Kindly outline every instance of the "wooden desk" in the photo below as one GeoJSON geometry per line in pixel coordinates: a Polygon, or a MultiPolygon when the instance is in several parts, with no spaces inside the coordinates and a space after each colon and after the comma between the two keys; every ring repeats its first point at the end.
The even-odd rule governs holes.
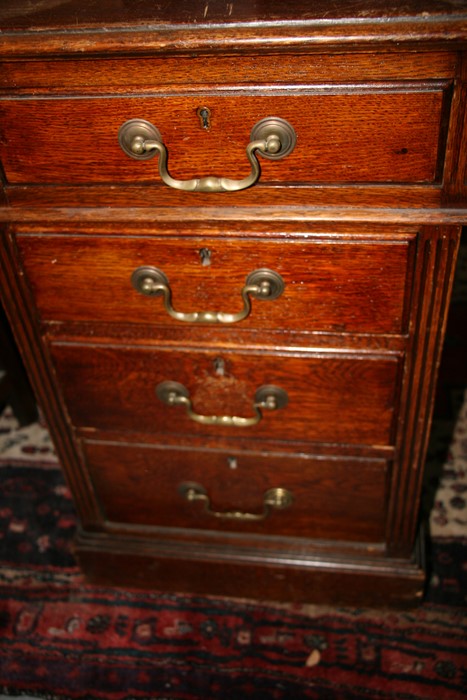
{"type": "Polygon", "coordinates": [[[0,196],[2,296],[74,496],[81,523],[76,552],[90,581],[266,599],[387,605],[414,604],[423,591],[422,538],[418,538],[420,494],[433,397],[461,225],[466,219],[466,143],[465,132],[467,11],[457,2],[382,2],[336,3],[230,3],[168,2],[158,15],[151,2],[117,8],[115,3],[56,2],[50,10],[11,0],[0,8],[0,155],[4,179],[0,196]]]}

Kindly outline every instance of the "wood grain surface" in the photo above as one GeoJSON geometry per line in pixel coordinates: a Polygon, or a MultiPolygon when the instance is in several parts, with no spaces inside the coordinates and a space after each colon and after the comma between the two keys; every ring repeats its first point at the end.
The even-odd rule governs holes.
{"type": "Polygon", "coordinates": [[[44,4],[41,0],[8,0],[2,4],[0,19],[0,51],[9,56],[78,55],[93,54],[102,56],[106,50],[122,55],[154,52],[239,52],[247,50],[322,50],[323,45],[333,47],[382,45],[397,49],[404,45],[413,46],[424,40],[431,47],[464,40],[467,27],[465,6],[457,0],[430,0],[429,4],[420,0],[386,2],[382,0],[357,0],[351,3],[340,0],[331,6],[324,0],[317,2],[305,0],[290,5],[274,0],[251,4],[248,0],[226,3],[214,3],[203,0],[173,0],[156,6],[149,0],[129,5],[116,4],[111,0],[97,4],[78,0],[50,0],[44,4]],[[104,31],[96,32],[103,25],[104,31]]]}
{"type": "Polygon", "coordinates": [[[431,0],[428,4],[421,0],[397,1],[373,0],[369,9],[366,0],[358,0],[350,4],[340,0],[331,5],[325,0],[299,0],[291,5],[285,5],[278,0],[252,4],[245,0],[238,0],[232,4],[218,3],[207,3],[203,0],[173,0],[155,5],[151,0],[140,0],[136,5],[120,3],[115,4],[112,0],[102,0],[98,3],[84,3],[77,0],[51,0],[44,2],[38,0],[16,0],[3,3],[0,12],[0,25],[3,30],[75,29],[102,24],[126,26],[139,23],[160,24],[197,24],[201,22],[270,22],[328,20],[333,21],[357,19],[380,19],[383,14],[387,19],[402,18],[439,18],[461,10],[462,6],[454,0],[431,0]]]}
{"type": "Polygon", "coordinates": [[[286,238],[249,239],[247,230],[242,238],[125,237],[40,235],[19,235],[17,241],[25,272],[34,295],[41,319],[45,321],[81,321],[136,324],[189,325],[171,318],[166,311],[161,296],[148,297],[137,292],[130,283],[132,272],[141,266],[151,266],[163,271],[168,279],[174,308],[185,313],[210,310],[237,313],[243,308],[241,294],[248,274],[258,269],[267,268],[280,274],[285,284],[284,292],[276,300],[264,301],[251,297],[252,310],[248,318],[233,325],[241,329],[350,332],[363,333],[402,333],[406,331],[406,289],[410,280],[414,234],[381,240],[368,234],[367,240],[352,240],[345,236],[328,238],[297,233],[286,238]],[[210,252],[209,265],[203,265],[202,250],[210,252]]]}
{"type": "Polygon", "coordinates": [[[111,95],[128,93],[163,94],[185,91],[189,93],[198,90],[231,88],[235,86],[262,88],[311,85],[317,88],[332,84],[353,89],[367,85],[393,82],[401,86],[401,81],[420,81],[452,79],[456,76],[459,59],[457,53],[449,50],[418,53],[402,50],[397,53],[386,51],[368,51],[351,53],[319,53],[307,55],[306,60],[298,53],[283,54],[253,53],[242,56],[241,71],[238,70],[238,57],[231,55],[217,55],[208,59],[204,56],[156,56],[127,57],[123,60],[109,56],[104,62],[82,57],[78,59],[23,61],[19,60],[3,61],[0,67],[0,91],[5,95],[83,95],[90,94],[111,95]]]}
{"type": "Polygon", "coordinates": [[[115,444],[87,441],[84,448],[89,470],[107,520],[135,525],[192,528],[269,535],[287,535],[293,537],[377,542],[382,540],[385,520],[385,502],[388,465],[382,460],[333,458],[320,459],[307,455],[286,456],[272,453],[238,452],[233,441],[230,450],[222,452],[192,448],[178,449],[143,445],[115,444]],[[195,482],[205,487],[211,501],[211,508],[220,512],[239,511],[256,514],[263,512],[263,494],[269,489],[280,487],[288,489],[293,495],[293,504],[285,510],[272,509],[266,520],[257,522],[219,519],[205,512],[202,503],[188,502],[179,494],[180,484],[195,482]]]}
{"type": "Polygon", "coordinates": [[[101,583],[292,601],[407,605],[423,596],[423,554],[417,534],[424,459],[460,231],[467,218],[467,8],[463,0],[400,0],[219,2],[183,0],[125,2],[81,0],[6,0],[0,3],[0,285],[2,300],[51,431],[81,518],[76,550],[89,580],[101,583]],[[163,185],[156,160],[136,161],[120,150],[117,134],[122,123],[135,117],[152,122],[160,131],[169,153],[168,170],[174,178],[189,179],[211,175],[240,179],[250,171],[245,151],[254,123],[270,115],[288,120],[297,132],[297,146],[284,160],[261,159],[260,181],[246,191],[228,194],[186,193],[163,185]],[[191,325],[169,318],[160,299],[140,296],[130,285],[131,272],[140,265],[156,266],[168,277],[176,311],[238,311],[247,273],[264,266],[281,274],[285,292],[272,302],[253,301],[249,318],[230,327],[191,325]],[[269,383],[286,390],[289,403],[247,428],[193,422],[183,406],[167,406],[156,396],[156,386],[166,379],[183,384],[198,415],[252,417],[256,389],[269,383]],[[195,481],[207,489],[213,510],[259,513],[265,490],[281,486],[294,494],[290,509],[272,512],[264,522],[246,523],[217,519],[178,494],[182,482],[195,481]],[[210,108],[210,121],[205,129],[196,114],[199,107],[210,108]],[[203,266],[202,249],[211,251],[203,266]]]}
{"type": "Polygon", "coordinates": [[[117,97],[113,99],[28,99],[0,101],[0,156],[9,184],[46,183],[160,183],[157,157],[148,161],[137,161],[124,153],[118,143],[118,129],[129,119],[139,118],[150,122],[159,129],[169,154],[169,173],[176,179],[189,179],[211,175],[240,179],[247,176],[251,169],[245,153],[254,124],[267,117],[279,117],[288,121],[297,133],[297,145],[292,153],[279,161],[271,161],[261,157],[261,183],[324,183],[328,182],[357,183],[432,183],[438,181],[440,173],[438,165],[442,150],[443,91],[440,85],[422,86],[417,89],[399,87],[345,92],[302,90],[283,94],[277,90],[267,90],[260,94],[244,92],[235,96],[211,93],[186,96],[117,97]],[[197,112],[202,105],[210,108],[212,128],[206,131],[201,128],[197,112]],[[25,134],[30,134],[35,143],[32,150],[25,134]]]}
{"type": "Polygon", "coordinates": [[[248,439],[321,442],[381,445],[393,444],[393,422],[397,399],[400,364],[397,355],[377,356],[363,356],[304,353],[298,354],[249,352],[247,348],[234,352],[198,351],[194,347],[158,349],[139,347],[97,346],[53,342],[51,349],[55,367],[71,420],[75,426],[107,430],[119,430],[127,434],[142,432],[160,436],[182,434],[204,436],[236,436],[248,439]],[[289,401],[286,407],[275,411],[263,411],[263,418],[257,425],[245,428],[200,425],[188,417],[183,406],[166,406],[155,396],[156,385],[164,381],[174,381],[182,384],[188,389],[195,412],[205,415],[236,415],[246,417],[254,415],[252,406],[256,390],[263,385],[277,385],[287,392],[289,401]]]}

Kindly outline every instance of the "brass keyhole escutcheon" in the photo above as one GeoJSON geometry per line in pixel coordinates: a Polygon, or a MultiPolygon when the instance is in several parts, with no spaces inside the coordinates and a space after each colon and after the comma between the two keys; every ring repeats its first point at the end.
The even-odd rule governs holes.
{"type": "Polygon", "coordinates": [[[210,266],[211,264],[212,257],[212,253],[210,249],[204,247],[199,250],[199,256],[202,266],[210,266]]]}
{"type": "Polygon", "coordinates": [[[204,106],[197,109],[197,113],[200,123],[202,129],[207,130],[211,129],[211,110],[207,107],[204,106]]]}

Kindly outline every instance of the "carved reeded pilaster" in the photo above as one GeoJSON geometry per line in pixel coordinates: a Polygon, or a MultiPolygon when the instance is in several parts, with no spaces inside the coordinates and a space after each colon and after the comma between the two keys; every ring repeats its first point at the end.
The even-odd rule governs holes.
{"type": "Polygon", "coordinates": [[[461,229],[454,226],[422,227],[419,237],[416,273],[412,292],[413,298],[410,332],[402,391],[397,447],[397,456],[394,465],[388,516],[387,544],[389,554],[393,556],[409,556],[413,549],[418,523],[420,498],[424,463],[429,436],[436,383],[445,330],[449,302],[461,229]]]}

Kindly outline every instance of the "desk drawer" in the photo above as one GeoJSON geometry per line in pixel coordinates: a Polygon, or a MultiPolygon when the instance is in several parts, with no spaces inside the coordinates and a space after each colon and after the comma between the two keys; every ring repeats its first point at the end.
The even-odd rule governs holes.
{"type": "Polygon", "coordinates": [[[357,356],[343,353],[301,353],[236,351],[201,351],[194,349],[99,346],[89,346],[71,343],[53,343],[51,347],[55,366],[72,421],[76,427],[150,435],[238,436],[247,439],[387,445],[393,442],[393,421],[398,395],[400,360],[398,355],[357,356]],[[258,413],[253,405],[260,401],[257,393],[261,388],[264,401],[271,393],[262,388],[276,386],[288,395],[285,403],[277,396],[277,408],[260,406],[258,413]],[[186,401],[169,404],[167,381],[184,387],[186,401]],[[249,425],[238,425],[238,421],[228,421],[232,417],[247,418],[249,425]],[[215,423],[203,419],[214,416],[218,419],[215,423]]]}
{"type": "Polygon", "coordinates": [[[161,446],[114,444],[90,441],[83,443],[88,469],[105,517],[108,521],[146,527],[151,526],[202,529],[326,539],[353,540],[379,542],[384,538],[386,484],[388,476],[388,463],[381,459],[329,458],[323,459],[306,455],[297,456],[248,452],[168,448],[161,446]],[[282,507],[274,506],[272,489],[282,489],[282,507]],[[203,498],[190,500],[187,490],[191,488],[203,498]]]}
{"type": "Polygon", "coordinates": [[[263,240],[240,238],[146,237],[34,235],[20,235],[17,240],[27,278],[33,290],[40,315],[44,321],[87,321],[135,324],[194,325],[187,314],[199,311],[220,311],[238,315],[244,307],[241,294],[249,273],[266,268],[281,276],[284,284],[283,292],[275,299],[248,297],[251,309],[247,317],[233,323],[217,324],[238,328],[290,331],[328,331],[366,333],[403,333],[406,329],[406,294],[410,281],[415,233],[400,234],[379,241],[377,236],[351,240],[347,237],[301,236],[263,240]],[[155,267],[165,275],[172,296],[171,308],[184,315],[188,322],[172,319],[164,308],[162,296],[146,296],[136,291],[130,282],[133,272],[143,266],[155,267]]]}
{"type": "Polygon", "coordinates": [[[145,120],[156,127],[168,151],[170,176],[184,180],[214,175],[234,179],[246,178],[250,169],[245,152],[254,125],[267,117],[277,117],[290,122],[297,136],[297,145],[290,154],[276,161],[261,157],[261,183],[304,184],[325,183],[432,183],[440,181],[444,156],[444,126],[449,108],[445,93],[446,82],[427,81],[407,84],[348,86],[321,88],[302,86],[298,89],[268,89],[267,94],[247,89],[233,96],[217,91],[190,95],[110,97],[3,99],[0,103],[0,155],[8,184],[85,183],[161,183],[156,160],[137,161],[125,154],[119,144],[118,135],[121,125],[134,118],[145,120]],[[211,112],[208,128],[203,128],[197,113],[204,106],[211,112]]]}

